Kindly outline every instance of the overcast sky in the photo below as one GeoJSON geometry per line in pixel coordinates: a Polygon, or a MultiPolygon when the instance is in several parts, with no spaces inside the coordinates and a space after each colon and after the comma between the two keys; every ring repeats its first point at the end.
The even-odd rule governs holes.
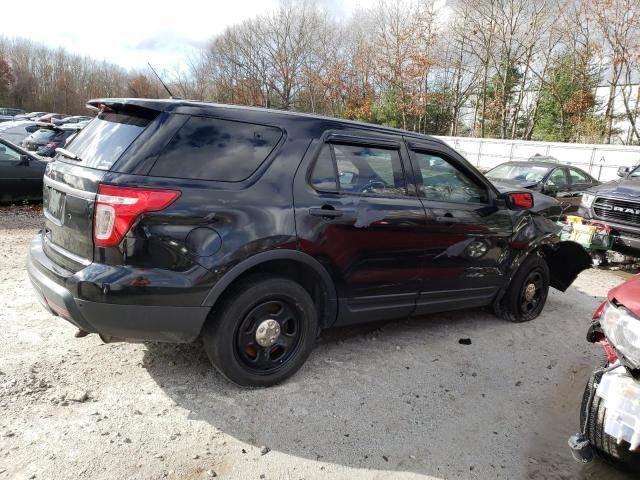
{"type": "MultiPolygon", "coordinates": [[[[229,26],[251,17],[275,9],[279,0],[182,0],[175,2],[167,2],[143,0],[119,0],[66,2],[58,3],[40,0],[29,0],[25,2],[11,0],[2,3],[1,11],[2,25],[0,35],[23,37],[100,60],[104,59],[127,68],[145,68],[148,60],[159,69],[168,68],[181,62],[192,49],[205,45],[209,39],[229,26]]],[[[340,17],[349,16],[355,9],[372,4],[376,0],[320,0],[340,17]]]]}

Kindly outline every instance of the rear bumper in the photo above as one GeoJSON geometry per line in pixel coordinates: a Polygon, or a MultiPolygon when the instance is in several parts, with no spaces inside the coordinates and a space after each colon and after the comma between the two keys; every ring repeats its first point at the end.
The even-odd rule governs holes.
{"type": "Polygon", "coordinates": [[[34,288],[42,304],[47,311],[66,320],[86,332],[99,334],[106,339],[142,340],[180,343],[191,342],[198,337],[209,312],[210,308],[198,306],[130,305],[89,301],[75,297],[72,293],[71,285],[77,285],[80,278],[86,282],[86,275],[81,271],[76,273],[66,272],[51,262],[43,251],[39,234],[32,242],[27,261],[27,271],[34,288]]]}

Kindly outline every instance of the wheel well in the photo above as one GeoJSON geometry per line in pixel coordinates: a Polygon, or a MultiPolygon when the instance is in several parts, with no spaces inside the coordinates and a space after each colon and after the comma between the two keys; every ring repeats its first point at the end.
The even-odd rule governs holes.
{"type": "Polygon", "coordinates": [[[550,273],[550,285],[555,288],[564,292],[573,282],[580,272],[591,267],[592,263],[591,257],[581,245],[571,241],[564,241],[554,244],[546,244],[539,247],[537,251],[547,263],[550,273]]]}
{"type": "Polygon", "coordinates": [[[231,282],[225,289],[218,302],[231,291],[236,288],[250,276],[263,275],[282,277],[289,279],[301,285],[309,294],[313,300],[318,313],[319,327],[324,328],[332,324],[335,320],[335,309],[331,308],[330,303],[331,295],[328,288],[318,274],[313,268],[295,260],[280,259],[266,261],[248,269],[231,282]]]}

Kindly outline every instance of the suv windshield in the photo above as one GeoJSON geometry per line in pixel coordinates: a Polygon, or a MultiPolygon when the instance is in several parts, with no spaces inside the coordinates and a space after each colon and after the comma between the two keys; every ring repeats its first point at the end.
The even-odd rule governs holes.
{"type": "Polygon", "coordinates": [[[549,169],[548,167],[529,165],[504,164],[496,167],[487,173],[486,176],[491,179],[501,179],[531,182],[538,182],[543,179],[549,169]]]}
{"type": "MultiPolygon", "coordinates": [[[[83,166],[104,170],[108,170],[146,127],[152,119],[120,113],[100,113],[95,119],[86,126],[68,146],[67,149],[81,158],[83,166]]],[[[55,159],[62,161],[69,161],[66,157],[59,155],[55,159]]]]}

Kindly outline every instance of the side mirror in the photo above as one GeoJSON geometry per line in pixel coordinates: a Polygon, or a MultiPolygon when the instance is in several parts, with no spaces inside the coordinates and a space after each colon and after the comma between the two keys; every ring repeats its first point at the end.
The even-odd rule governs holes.
{"type": "Polygon", "coordinates": [[[501,197],[505,199],[507,207],[511,210],[528,210],[534,208],[534,198],[532,193],[528,192],[509,192],[501,195],[501,197]]]}
{"type": "Polygon", "coordinates": [[[29,156],[25,154],[21,155],[20,156],[20,160],[18,164],[20,166],[27,166],[30,164],[30,160],[31,160],[29,156]]]}
{"type": "Polygon", "coordinates": [[[629,173],[630,169],[629,167],[619,167],[617,171],[617,175],[620,177],[624,177],[629,173]]]}

